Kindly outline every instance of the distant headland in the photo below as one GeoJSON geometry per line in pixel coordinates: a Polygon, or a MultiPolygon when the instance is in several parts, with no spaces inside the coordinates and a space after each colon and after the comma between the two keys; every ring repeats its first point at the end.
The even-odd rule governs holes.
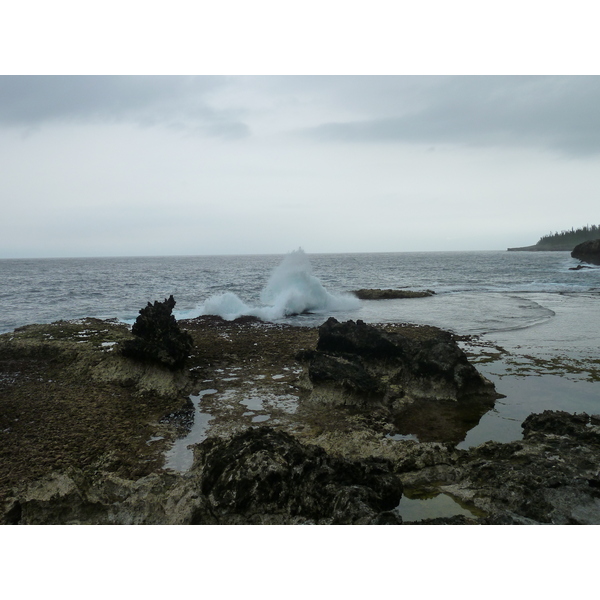
{"type": "Polygon", "coordinates": [[[551,233],[542,237],[535,245],[523,247],[508,248],[507,251],[571,251],[578,244],[600,238],[600,226],[596,225],[587,225],[578,229],[564,230],[561,232],[551,233]]]}

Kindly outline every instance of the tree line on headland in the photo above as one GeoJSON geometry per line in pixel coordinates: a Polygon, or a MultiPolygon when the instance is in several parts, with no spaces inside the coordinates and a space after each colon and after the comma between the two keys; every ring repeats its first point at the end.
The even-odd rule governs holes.
{"type": "Polygon", "coordinates": [[[547,235],[541,237],[535,245],[531,246],[516,248],[508,248],[509,251],[570,251],[577,245],[583,242],[600,238],[600,225],[587,225],[578,229],[564,230],[560,232],[551,232],[547,235]]]}

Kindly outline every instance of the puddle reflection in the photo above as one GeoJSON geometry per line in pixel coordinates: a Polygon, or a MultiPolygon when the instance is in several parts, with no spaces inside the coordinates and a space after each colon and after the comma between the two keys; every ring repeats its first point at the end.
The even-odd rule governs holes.
{"type": "Polygon", "coordinates": [[[189,433],[185,436],[176,440],[170,450],[166,452],[166,458],[164,468],[182,472],[189,470],[193,463],[193,450],[187,446],[199,443],[205,439],[209,423],[214,417],[208,413],[204,413],[200,409],[202,398],[206,395],[217,393],[217,389],[208,389],[200,391],[197,396],[191,395],[190,399],[194,405],[195,412],[193,425],[189,433]]]}

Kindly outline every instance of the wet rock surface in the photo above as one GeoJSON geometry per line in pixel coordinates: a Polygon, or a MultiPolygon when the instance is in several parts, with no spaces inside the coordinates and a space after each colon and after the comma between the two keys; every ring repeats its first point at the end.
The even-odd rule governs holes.
{"type": "Polygon", "coordinates": [[[298,359],[307,363],[307,387],[310,391],[311,402],[329,405],[357,407],[380,412],[382,417],[395,422],[399,433],[422,432],[430,431],[434,439],[461,442],[470,427],[477,423],[480,417],[492,407],[497,396],[493,384],[483,377],[469,361],[450,333],[439,330],[423,339],[416,339],[394,332],[388,332],[360,321],[339,322],[330,317],[319,329],[319,337],[316,349],[299,353],[298,359]],[[440,437],[434,422],[440,416],[447,436],[440,437]],[[449,422],[454,422],[454,429],[447,426],[449,422]]]}
{"type": "Polygon", "coordinates": [[[2,521],[7,524],[87,523],[252,524],[402,524],[396,508],[405,487],[413,494],[448,494],[473,508],[472,516],[459,515],[418,521],[427,524],[600,524],[600,428],[596,417],[547,411],[526,419],[524,441],[502,444],[490,442],[464,452],[438,444],[399,442],[379,445],[386,457],[370,455],[368,445],[357,450],[366,458],[342,456],[353,452],[342,444],[336,447],[337,452],[327,452],[318,444],[303,444],[289,434],[266,427],[251,428],[229,439],[209,438],[196,447],[194,465],[187,474],[154,473],[137,480],[128,480],[109,472],[87,473],[80,469],[55,472],[19,488],[2,506],[2,521]]]}
{"type": "Polygon", "coordinates": [[[22,482],[41,477],[51,472],[75,467],[86,470],[107,469],[126,477],[139,477],[161,467],[163,460],[161,454],[169,441],[164,437],[151,446],[146,443],[151,436],[165,436],[158,422],[163,416],[181,408],[185,402],[191,378],[185,372],[175,373],[165,367],[138,364],[120,355],[116,350],[120,342],[131,337],[128,326],[119,323],[94,319],[84,319],[79,321],[27,326],[0,337],[0,502],[9,492],[10,488],[22,482]]]}
{"type": "Polygon", "coordinates": [[[530,415],[523,423],[524,438],[522,442],[503,444],[489,442],[468,452],[458,463],[456,475],[460,482],[451,487],[462,496],[468,497],[490,512],[489,523],[526,523],[531,522],[555,524],[600,524],[600,429],[597,418],[593,418],[584,413],[575,415],[560,411],[545,411],[540,414],[530,415]]]}

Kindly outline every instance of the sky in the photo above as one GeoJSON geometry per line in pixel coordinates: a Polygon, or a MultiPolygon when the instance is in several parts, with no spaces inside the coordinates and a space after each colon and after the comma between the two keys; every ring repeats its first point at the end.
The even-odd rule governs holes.
{"type": "Polygon", "coordinates": [[[308,253],[500,250],[533,243],[547,233],[600,222],[600,76],[9,76],[0,76],[0,197],[2,205],[0,248],[1,258],[89,256],[242,254],[281,254],[301,246],[308,253]]]}
{"type": "Polygon", "coordinates": [[[1,258],[27,257],[242,254],[281,254],[301,246],[308,253],[497,250],[532,244],[547,233],[600,222],[600,76],[0,76],[0,197],[2,204],[0,251],[1,258]]]}

